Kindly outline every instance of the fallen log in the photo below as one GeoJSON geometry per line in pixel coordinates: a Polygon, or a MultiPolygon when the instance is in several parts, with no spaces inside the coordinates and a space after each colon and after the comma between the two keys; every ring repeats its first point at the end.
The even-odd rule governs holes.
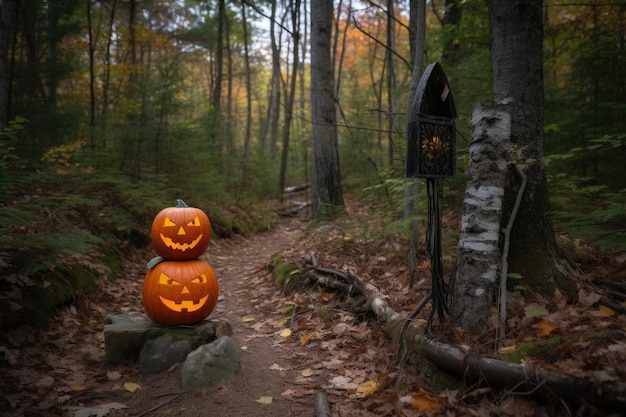
{"type": "Polygon", "coordinates": [[[569,374],[546,370],[529,364],[508,363],[497,359],[464,353],[459,349],[450,345],[427,339],[422,345],[425,356],[440,369],[460,376],[468,383],[483,381],[492,387],[510,390],[517,393],[553,394],[569,402],[576,403],[586,402],[602,409],[626,410],[626,382],[613,380],[605,381],[594,380],[595,374],[591,372],[582,372],[578,374],[569,374]]]}
{"type": "MultiPolygon", "coordinates": [[[[527,394],[558,397],[575,404],[587,403],[601,409],[620,411],[626,410],[626,381],[616,380],[608,380],[593,372],[562,373],[541,368],[530,363],[518,364],[465,352],[454,346],[430,339],[425,335],[422,327],[412,321],[406,327],[410,328],[411,339],[407,341],[406,346],[415,353],[422,354],[439,369],[456,375],[466,383],[480,382],[495,389],[527,394]]],[[[368,309],[382,325],[387,336],[396,340],[405,321],[385,300],[376,287],[368,283],[364,283],[352,275],[339,271],[319,267],[313,257],[308,257],[306,263],[314,266],[317,273],[328,273],[341,281],[339,287],[352,290],[357,289],[363,292],[362,296],[368,300],[368,309]]],[[[351,290],[347,292],[346,296],[354,295],[351,290]]],[[[327,276],[325,284],[328,285],[327,276]]]]}
{"type": "Polygon", "coordinates": [[[299,185],[287,187],[284,188],[284,193],[287,194],[295,193],[301,191],[303,191],[309,188],[309,184],[302,184],[300,185],[299,185]]]}
{"type": "Polygon", "coordinates": [[[281,217],[293,217],[298,215],[300,211],[311,205],[311,202],[303,202],[293,201],[291,207],[283,209],[278,209],[274,212],[281,217]]]}

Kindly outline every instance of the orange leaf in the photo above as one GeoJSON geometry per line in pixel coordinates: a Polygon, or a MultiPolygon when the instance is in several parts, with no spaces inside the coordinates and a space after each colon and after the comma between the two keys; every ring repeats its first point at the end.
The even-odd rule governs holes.
{"type": "Polygon", "coordinates": [[[550,335],[551,332],[558,327],[557,324],[551,321],[547,320],[541,320],[541,321],[531,326],[539,330],[539,335],[542,336],[546,336],[550,335]]]}
{"type": "Polygon", "coordinates": [[[301,346],[302,345],[306,345],[314,335],[314,333],[312,332],[301,336],[300,339],[301,346]]]}
{"type": "Polygon", "coordinates": [[[420,412],[425,413],[432,411],[437,410],[442,406],[433,395],[429,392],[425,390],[420,387],[418,393],[412,396],[412,401],[411,408],[420,412]]]}

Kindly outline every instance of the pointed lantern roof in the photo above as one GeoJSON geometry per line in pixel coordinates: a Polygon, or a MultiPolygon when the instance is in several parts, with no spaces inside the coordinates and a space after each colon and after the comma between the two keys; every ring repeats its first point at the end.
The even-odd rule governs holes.
{"type": "Polygon", "coordinates": [[[454,120],[457,115],[452,93],[446,76],[441,66],[437,61],[427,67],[420,80],[408,121],[407,154],[407,177],[434,178],[444,178],[453,176],[455,168],[455,133],[454,120]]]}
{"type": "Polygon", "coordinates": [[[457,115],[453,97],[449,85],[447,78],[439,62],[434,62],[429,65],[424,72],[420,80],[417,90],[415,101],[416,107],[412,116],[423,117],[440,117],[448,119],[454,119],[457,115]]]}

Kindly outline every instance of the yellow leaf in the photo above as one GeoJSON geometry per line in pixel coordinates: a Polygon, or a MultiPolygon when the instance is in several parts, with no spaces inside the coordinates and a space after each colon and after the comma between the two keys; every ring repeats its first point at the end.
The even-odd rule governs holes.
{"type": "Polygon", "coordinates": [[[542,336],[546,336],[550,335],[551,332],[558,327],[557,324],[551,321],[547,320],[541,320],[541,321],[531,326],[539,330],[539,335],[542,336]]]}
{"type": "Polygon", "coordinates": [[[291,334],[292,333],[290,329],[286,328],[288,329],[285,329],[280,332],[280,336],[284,338],[289,337],[291,334]]]}
{"type": "Polygon", "coordinates": [[[247,322],[251,322],[255,320],[253,317],[244,317],[242,320],[242,322],[246,323],[247,322]]]}
{"type": "Polygon", "coordinates": [[[377,391],[378,387],[377,381],[373,380],[368,380],[358,385],[356,390],[358,394],[359,393],[366,395],[364,396],[369,396],[373,394],[377,391]]]}
{"type": "Polygon", "coordinates": [[[499,353],[504,354],[502,353],[507,353],[515,351],[517,349],[517,345],[512,345],[508,346],[505,346],[499,349],[499,353]]]}
{"type": "Polygon", "coordinates": [[[314,376],[314,371],[310,369],[306,369],[301,372],[301,375],[306,378],[311,377],[313,374],[314,376]]]}
{"type": "Polygon", "coordinates": [[[312,332],[301,336],[300,339],[301,346],[302,345],[306,345],[314,335],[314,333],[312,332]]]}
{"type": "Polygon", "coordinates": [[[260,398],[256,400],[256,402],[262,404],[267,405],[272,403],[273,399],[273,397],[269,396],[261,396],[260,398]]]}
{"type": "Polygon", "coordinates": [[[616,312],[612,309],[608,307],[603,304],[600,304],[598,308],[601,312],[602,312],[607,316],[612,316],[616,314],[616,312]]]}
{"type": "Polygon", "coordinates": [[[70,390],[74,392],[79,392],[83,391],[87,389],[87,387],[78,385],[72,385],[74,386],[70,386],[70,390]]]}
{"type": "Polygon", "coordinates": [[[432,411],[437,410],[441,407],[441,403],[439,403],[431,393],[425,390],[420,387],[418,393],[412,396],[412,401],[411,408],[420,411],[418,412],[426,413],[432,411]]]}
{"type": "Polygon", "coordinates": [[[131,382],[127,382],[123,385],[126,390],[132,393],[133,393],[142,387],[139,384],[131,382]]]}

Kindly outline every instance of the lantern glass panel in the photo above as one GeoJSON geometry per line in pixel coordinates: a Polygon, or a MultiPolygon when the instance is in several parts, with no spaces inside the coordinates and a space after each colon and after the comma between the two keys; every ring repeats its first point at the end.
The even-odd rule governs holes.
{"type": "Polygon", "coordinates": [[[454,122],[449,120],[440,120],[440,119],[420,117],[419,124],[417,173],[416,177],[437,178],[454,177],[455,165],[455,135],[454,122]]]}

